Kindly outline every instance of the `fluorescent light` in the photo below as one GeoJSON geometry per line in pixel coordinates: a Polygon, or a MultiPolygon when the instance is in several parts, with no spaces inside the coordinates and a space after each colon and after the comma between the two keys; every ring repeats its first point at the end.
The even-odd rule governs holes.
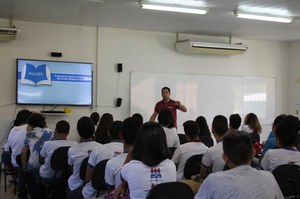
{"type": "Polygon", "coordinates": [[[292,22],[292,18],[290,17],[283,17],[267,15],[259,15],[246,13],[242,13],[237,11],[234,11],[235,16],[239,18],[244,18],[249,19],[260,20],[276,22],[286,23],[290,23],[292,22]]]}
{"type": "Polygon", "coordinates": [[[207,13],[207,9],[201,9],[186,7],[172,6],[160,4],[155,4],[148,2],[150,3],[143,3],[141,0],[139,3],[141,8],[143,9],[158,10],[162,11],[177,12],[183,13],[198,14],[205,14],[207,13]]]}

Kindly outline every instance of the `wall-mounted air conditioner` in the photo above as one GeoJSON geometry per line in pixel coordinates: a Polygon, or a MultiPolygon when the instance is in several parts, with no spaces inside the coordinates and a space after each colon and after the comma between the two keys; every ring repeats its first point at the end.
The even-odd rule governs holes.
{"type": "Polygon", "coordinates": [[[11,41],[15,39],[19,30],[15,28],[8,28],[0,27],[0,41],[11,41]]]}
{"type": "Polygon", "coordinates": [[[186,40],[188,41],[177,41],[176,44],[176,51],[182,53],[203,53],[210,54],[229,55],[240,54],[244,53],[247,49],[247,46],[243,44],[235,44],[219,43],[201,42],[197,42],[186,40]]]}

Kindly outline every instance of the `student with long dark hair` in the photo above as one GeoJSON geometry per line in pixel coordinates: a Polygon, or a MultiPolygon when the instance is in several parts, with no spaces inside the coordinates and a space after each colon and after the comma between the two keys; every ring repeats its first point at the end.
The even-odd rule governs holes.
{"type": "Polygon", "coordinates": [[[295,148],[296,141],[298,137],[298,133],[300,130],[300,122],[298,118],[291,115],[288,115],[283,121],[279,123],[275,130],[275,134],[277,145],[280,148],[276,149],[269,149],[264,156],[261,161],[261,166],[264,170],[273,171],[277,166],[285,164],[295,164],[300,166],[300,154],[296,147],[295,148]]]}
{"type": "Polygon", "coordinates": [[[166,142],[166,137],[163,129],[159,123],[153,122],[146,122],[141,128],[138,133],[134,146],[132,153],[132,160],[128,163],[124,165],[121,171],[121,175],[123,180],[128,183],[129,190],[131,199],[135,199],[146,198],[149,191],[152,187],[158,184],[166,182],[176,181],[176,169],[175,165],[172,161],[168,159],[169,154],[166,142]]]}

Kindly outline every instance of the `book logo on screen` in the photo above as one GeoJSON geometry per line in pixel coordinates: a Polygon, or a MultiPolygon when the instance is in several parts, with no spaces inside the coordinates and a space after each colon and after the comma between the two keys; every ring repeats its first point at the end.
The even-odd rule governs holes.
{"type": "Polygon", "coordinates": [[[45,64],[40,65],[36,67],[36,66],[27,63],[22,67],[21,76],[21,84],[26,84],[38,86],[39,85],[51,85],[51,73],[49,67],[45,64]]]}

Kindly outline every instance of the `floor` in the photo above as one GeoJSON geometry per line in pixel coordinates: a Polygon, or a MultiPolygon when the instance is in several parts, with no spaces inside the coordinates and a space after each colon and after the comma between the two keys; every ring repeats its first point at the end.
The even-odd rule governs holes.
{"type": "MultiPolygon", "coordinates": [[[[4,177],[2,172],[1,178],[0,193],[0,198],[3,199],[15,199],[19,198],[15,195],[14,194],[14,188],[13,184],[7,183],[7,192],[5,192],[4,183],[4,177]]],[[[11,179],[11,177],[9,176],[6,177],[9,179],[11,179]]]]}

